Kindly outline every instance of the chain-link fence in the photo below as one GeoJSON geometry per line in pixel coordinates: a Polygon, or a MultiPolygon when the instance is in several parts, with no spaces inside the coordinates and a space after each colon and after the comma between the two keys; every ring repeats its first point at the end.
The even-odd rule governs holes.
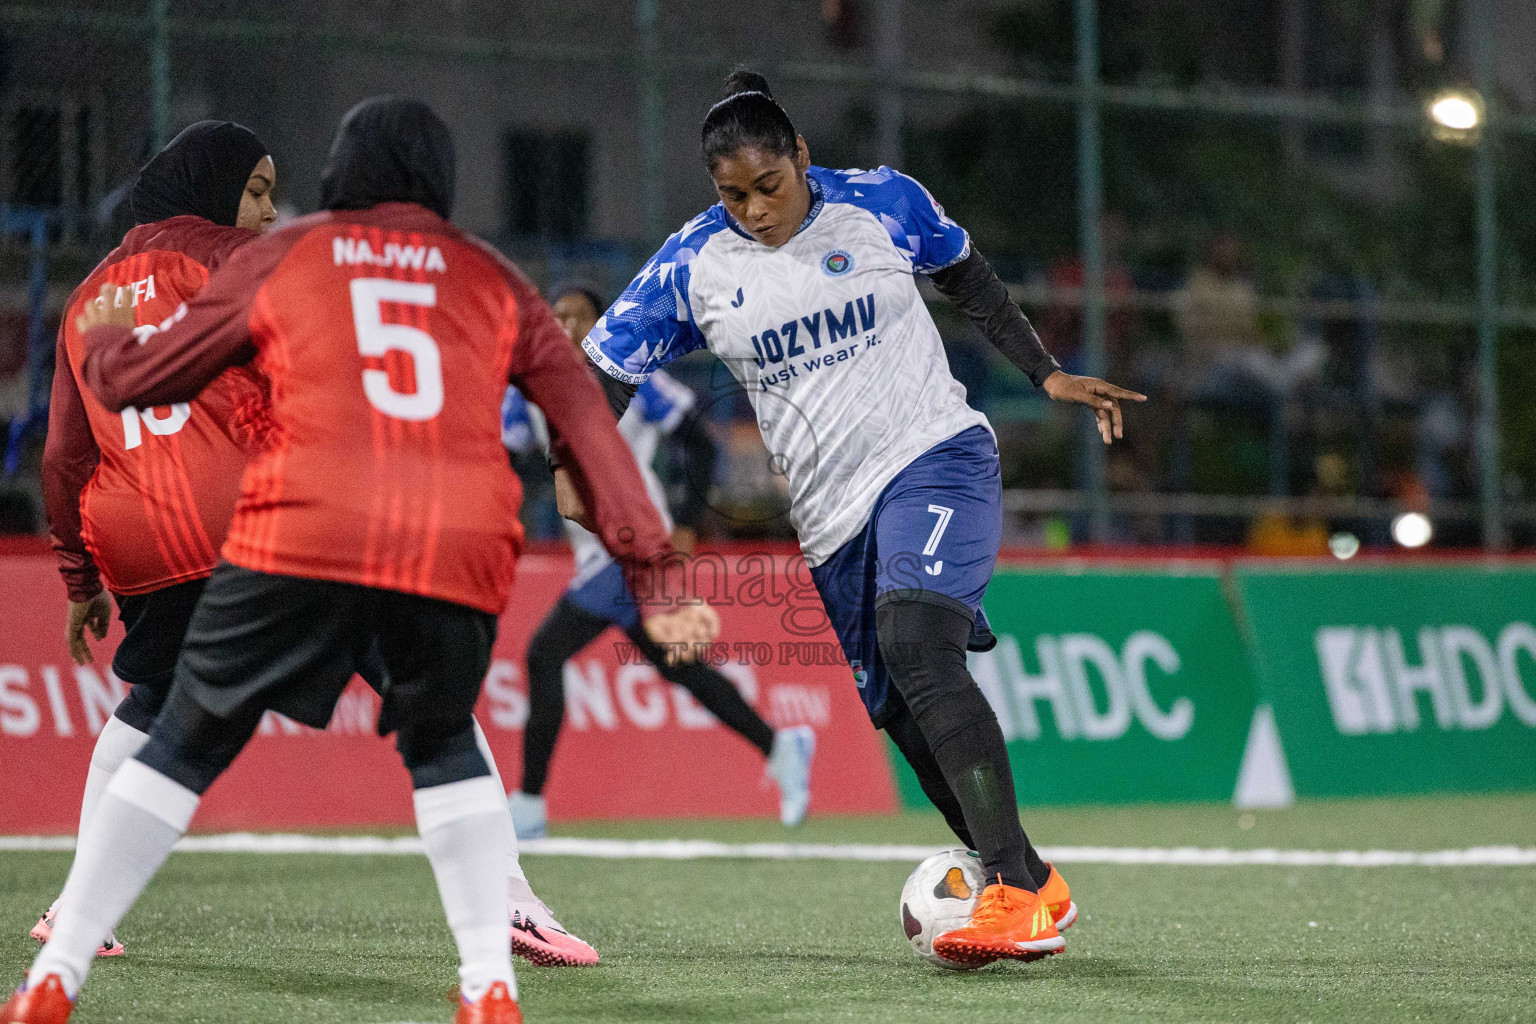
{"type": "MultiPolygon", "coordinates": [[[[135,168],[173,131],[204,116],[236,119],[262,134],[277,161],[279,206],[288,214],[312,210],[329,134],[352,102],[379,91],[420,95],[443,113],[459,143],[459,223],[496,241],[542,282],[579,273],[616,292],[663,235],[714,200],[697,155],[697,126],[730,66],[744,61],[764,71],[823,166],[893,164],[919,178],[973,234],[1069,371],[1101,373],[1153,396],[1130,414],[1126,442],[1104,452],[1073,410],[1053,407],[935,297],[954,371],[999,430],[1013,543],[1241,544],[1260,552],[1322,553],[1337,533],[1384,545],[1403,511],[1426,513],[1441,544],[1536,544],[1536,409],[1525,382],[1536,370],[1536,276],[1524,258],[1536,242],[1536,219],[1523,195],[1536,167],[1536,81],[1518,56],[1536,45],[1536,24],[1506,0],[1260,0],[1238,5],[1179,0],[781,0],[742,11],[674,0],[509,5],[473,0],[435,4],[64,0],[0,6],[0,199],[0,420],[11,426],[0,529],[39,530],[35,476],[56,325],[66,297],[129,224],[122,201],[135,168]]],[[[678,373],[704,396],[714,453],[707,474],[673,473],[720,508],[754,509],[777,486],[739,403],[712,396],[721,371],[695,356],[678,373]]],[[[721,515],[706,529],[772,531],[759,517],[721,515]]]]}

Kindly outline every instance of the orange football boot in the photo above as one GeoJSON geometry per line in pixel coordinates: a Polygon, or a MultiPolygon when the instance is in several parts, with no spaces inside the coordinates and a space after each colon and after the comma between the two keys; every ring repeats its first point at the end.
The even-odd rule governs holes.
{"type": "Polygon", "coordinates": [[[940,934],[932,942],[933,951],[945,959],[970,966],[979,966],[1001,959],[1037,960],[1062,951],[1065,943],[1054,923],[1050,909],[1038,894],[997,882],[986,886],[967,926],[940,934]]]}
{"type": "Polygon", "coordinates": [[[1064,879],[1051,863],[1046,862],[1050,872],[1048,880],[1039,890],[1040,897],[1048,906],[1058,931],[1064,931],[1074,924],[1078,915],[1076,904],[1072,901],[1069,888],[1064,879]]]}
{"type": "Polygon", "coordinates": [[[523,1018],[516,1000],[512,997],[505,982],[497,982],[492,985],[488,992],[473,1004],[461,1000],[455,1019],[455,1024],[523,1024],[523,1018]]]}
{"type": "Polygon", "coordinates": [[[40,985],[30,988],[24,983],[0,1009],[0,1021],[4,1024],[66,1024],[74,1005],[66,993],[61,980],[57,974],[49,974],[40,985]]]}

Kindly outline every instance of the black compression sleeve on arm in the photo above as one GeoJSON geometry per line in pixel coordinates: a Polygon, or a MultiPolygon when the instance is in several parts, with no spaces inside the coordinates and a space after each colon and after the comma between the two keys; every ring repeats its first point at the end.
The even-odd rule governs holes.
{"type": "MultiPolygon", "coordinates": [[[[616,419],[622,418],[638,389],[638,385],[623,382],[607,374],[588,357],[586,366],[600,384],[610,407],[616,419]]],[[[555,457],[551,446],[547,461],[552,473],[561,465],[555,457]]]]}
{"type": "Polygon", "coordinates": [[[985,258],[973,247],[969,255],[961,261],[929,275],[935,287],[986,336],[989,341],[1038,386],[1061,367],[1044,347],[1032,326],[985,258]]]}
{"type": "Polygon", "coordinates": [[[600,383],[616,419],[621,419],[638,390],[638,385],[621,381],[604,372],[589,359],[589,367],[600,383]]]}

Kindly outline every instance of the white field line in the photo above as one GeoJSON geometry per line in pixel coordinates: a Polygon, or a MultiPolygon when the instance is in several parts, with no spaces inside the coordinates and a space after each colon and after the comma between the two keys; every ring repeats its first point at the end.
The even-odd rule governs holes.
{"type": "MultiPolygon", "coordinates": [[[[1043,858],[1066,864],[1213,866],[1366,867],[1409,866],[1448,867],[1489,866],[1536,866],[1536,848],[1489,846],[1437,851],[1351,850],[1334,851],[1269,849],[1100,847],[1040,847],[1043,858]]],[[[917,862],[944,847],[905,845],[765,843],[731,844],[699,840],[620,840],[581,838],[552,838],[521,842],[521,854],[603,858],[675,860],[718,859],[820,860],[917,862]]],[[[301,835],[236,833],[186,837],[176,846],[178,851],[283,854],[422,855],[419,837],[332,837],[301,835]]],[[[74,837],[0,836],[0,851],[68,851],[74,849],[74,837]]]]}

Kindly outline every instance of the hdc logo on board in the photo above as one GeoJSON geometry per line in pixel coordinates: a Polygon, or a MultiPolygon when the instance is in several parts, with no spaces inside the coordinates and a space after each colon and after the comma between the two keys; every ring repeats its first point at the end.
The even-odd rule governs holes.
{"type": "Polygon", "coordinates": [[[1439,729],[1482,730],[1499,723],[1507,707],[1524,726],[1536,727],[1536,628],[1525,622],[1511,622],[1493,639],[1466,625],[1425,626],[1409,637],[1394,628],[1331,626],[1317,630],[1314,641],[1333,721],[1341,735],[1413,731],[1422,727],[1425,711],[1439,729]]]}
{"type": "Polygon", "coordinates": [[[1162,706],[1152,694],[1151,684],[1161,679],[1160,692],[1168,692],[1167,681],[1177,676],[1183,664],[1177,651],[1163,635],[1146,629],[1131,634],[1118,651],[1101,637],[1087,633],[1036,636],[1034,645],[1038,674],[1026,670],[1016,637],[1002,634],[994,651],[969,656],[970,669],[996,713],[1006,739],[1038,740],[1041,735],[1040,704],[1049,710],[1060,739],[1115,740],[1125,735],[1136,721],[1158,740],[1182,740],[1194,723],[1195,707],[1189,696],[1179,696],[1162,706]]]}

